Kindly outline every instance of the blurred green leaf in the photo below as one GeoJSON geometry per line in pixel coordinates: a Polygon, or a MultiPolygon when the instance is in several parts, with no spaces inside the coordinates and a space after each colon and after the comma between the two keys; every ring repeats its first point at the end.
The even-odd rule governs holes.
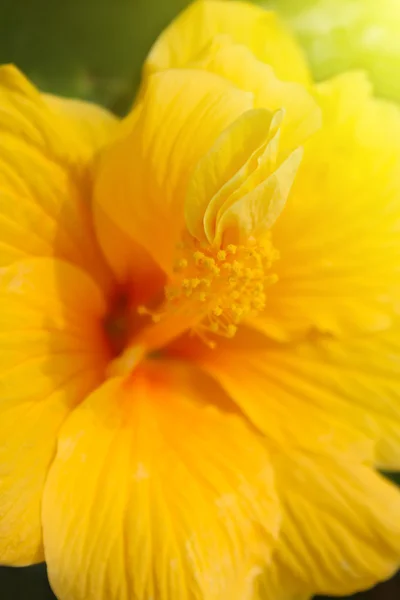
{"type": "Polygon", "coordinates": [[[47,578],[46,568],[44,564],[23,568],[0,568],[0,598],[3,600],[56,600],[50,588],[47,578]]]}
{"type": "MultiPolygon", "coordinates": [[[[80,0],[0,0],[0,62],[14,62],[42,89],[69,96],[75,96],[98,102],[120,113],[124,112],[130,105],[137,85],[143,60],[155,38],[170,20],[188,4],[188,0],[80,0]]],[[[350,68],[360,68],[368,70],[380,95],[400,100],[400,79],[394,75],[400,71],[400,0],[278,0],[257,0],[260,5],[277,8],[307,50],[316,79],[321,79],[350,68]]]]}
{"type": "Polygon", "coordinates": [[[24,71],[41,89],[68,96],[75,96],[100,103],[121,113],[127,109],[132,101],[144,58],[155,38],[178,11],[188,4],[188,0],[8,0],[0,0],[0,63],[12,62],[24,71]]]}
{"type": "Polygon", "coordinates": [[[391,481],[397,485],[400,486],[400,473],[398,472],[384,472],[383,475],[389,479],[391,481]]]}

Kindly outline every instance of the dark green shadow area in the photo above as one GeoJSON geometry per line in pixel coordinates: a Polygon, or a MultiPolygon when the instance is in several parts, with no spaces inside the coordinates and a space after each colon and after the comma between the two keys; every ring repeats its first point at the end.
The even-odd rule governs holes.
{"type": "Polygon", "coordinates": [[[0,568],[0,596],[1,600],[55,600],[55,597],[50,588],[47,578],[45,565],[35,565],[35,566],[24,568],[0,568]]]}
{"type": "Polygon", "coordinates": [[[99,103],[123,115],[131,105],[140,75],[142,63],[153,41],[174,16],[188,4],[188,0],[52,0],[0,0],[0,63],[14,63],[43,90],[67,96],[77,97],[99,103]]]}
{"type": "MultiPolygon", "coordinates": [[[[1,600],[56,600],[52,592],[48,583],[45,565],[37,565],[32,567],[14,569],[12,568],[0,568],[0,596],[1,600]]],[[[352,596],[352,600],[400,600],[400,574],[390,581],[383,584],[377,585],[374,589],[352,596]]],[[[336,600],[325,597],[317,597],[313,600],[336,600]]]]}
{"type": "MultiPolygon", "coordinates": [[[[400,573],[397,576],[388,582],[386,582],[377,586],[371,590],[353,595],[350,600],[400,600],[400,573]]],[[[329,598],[325,597],[315,597],[314,600],[339,600],[338,598],[334,599],[329,598]]]]}

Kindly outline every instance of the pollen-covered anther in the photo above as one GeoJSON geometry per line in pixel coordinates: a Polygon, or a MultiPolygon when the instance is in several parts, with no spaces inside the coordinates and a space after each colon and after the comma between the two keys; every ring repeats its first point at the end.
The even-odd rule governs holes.
{"type": "MultiPolygon", "coordinates": [[[[208,343],[207,333],[230,338],[235,335],[238,324],[244,319],[265,309],[266,295],[266,288],[276,281],[276,276],[270,272],[270,267],[278,255],[269,240],[262,244],[251,241],[246,245],[238,245],[230,244],[223,248],[196,246],[196,242],[191,241],[185,246],[179,248],[180,255],[174,265],[174,273],[165,289],[165,300],[159,312],[161,320],[177,313],[184,315],[193,314],[193,323],[192,330],[208,343]]],[[[141,308],[141,314],[150,314],[150,311],[141,308]]],[[[152,312],[151,316],[154,323],[158,314],[152,312]]]]}

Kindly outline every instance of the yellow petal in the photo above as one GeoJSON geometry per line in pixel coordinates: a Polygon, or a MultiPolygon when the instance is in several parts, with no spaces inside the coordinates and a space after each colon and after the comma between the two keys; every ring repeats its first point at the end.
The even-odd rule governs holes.
{"type": "Polygon", "coordinates": [[[275,552],[273,559],[271,563],[257,582],[257,589],[254,600],[309,600],[315,595],[307,584],[301,581],[296,577],[286,568],[280,564],[275,552]]]}
{"type": "Polygon", "coordinates": [[[305,454],[289,453],[285,456],[275,458],[274,464],[280,495],[284,508],[284,515],[281,534],[274,559],[281,578],[294,576],[316,594],[345,595],[368,588],[394,574],[400,565],[400,526],[399,522],[400,492],[396,487],[366,466],[333,456],[329,458],[305,454]]]}
{"type": "Polygon", "coordinates": [[[256,324],[269,334],[283,338],[302,335],[311,329],[340,334],[352,331],[380,330],[390,326],[394,312],[399,310],[400,302],[400,114],[399,108],[371,98],[368,85],[361,75],[348,74],[318,86],[317,95],[323,110],[323,128],[305,145],[305,152],[287,205],[273,231],[273,241],[282,258],[275,265],[279,281],[269,292],[265,312],[256,324]]]}
{"type": "Polygon", "coordinates": [[[397,318],[396,326],[386,331],[368,334],[341,340],[323,339],[314,344],[306,343],[295,346],[284,360],[283,351],[270,357],[277,368],[277,373],[289,373],[293,388],[301,389],[304,381],[304,392],[332,419],[338,418],[363,432],[376,441],[375,462],[379,468],[399,470],[400,466],[400,392],[398,384],[400,373],[400,324],[397,318]],[[275,357],[281,362],[281,366],[275,363],[275,357]]]}
{"type": "Polygon", "coordinates": [[[309,82],[309,74],[301,49],[279,21],[275,13],[266,11],[249,3],[243,2],[227,2],[223,0],[199,0],[190,5],[162,34],[152,48],[145,64],[145,75],[156,71],[173,67],[182,67],[194,60],[213,37],[219,34],[228,34],[234,42],[247,46],[259,60],[272,66],[278,77],[290,81],[309,82]]]}
{"type": "Polygon", "coordinates": [[[264,339],[254,332],[244,331],[232,341],[229,348],[221,348],[219,353],[206,354],[208,368],[224,368],[231,393],[235,386],[234,377],[237,369],[241,369],[249,390],[253,390],[243,409],[249,418],[260,427],[265,421],[266,433],[279,441],[283,447],[287,439],[304,437],[308,446],[325,439],[331,442],[349,439],[345,432],[347,428],[349,434],[356,431],[374,442],[373,460],[377,467],[388,470],[400,470],[400,392],[398,386],[400,374],[400,322],[397,318],[395,326],[382,332],[370,333],[338,339],[317,336],[301,343],[279,344],[264,339]],[[266,416],[266,405],[260,398],[264,396],[269,399],[271,415],[266,416]],[[289,414],[299,414],[295,421],[289,419],[289,414]],[[298,427],[298,419],[304,422],[298,427]]]}
{"type": "Polygon", "coordinates": [[[234,44],[229,36],[217,36],[190,66],[215,73],[229,80],[239,88],[254,93],[254,108],[265,108],[272,111],[284,109],[285,115],[282,126],[281,153],[286,154],[302,143],[312,134],[320,128],[321,122],[321,115],[317,103],[305,86],[298,83],[285,82],[278,79],[272,67],[257,59],[248,47],[238,44],[234,44]]]}
{"type": "Polygon", "coordinates": [[[107,281],[108,275],[94,235],[90,212],[91,190],[91,161],[105,132],[110,126],[112,118],[101,110],[85,108],[85,118],[82,112],[77,120],[73,116],[72,110],[67,117],[61,107],[70,106],[68,101],[55,100],[50,103],[13,67],[1,67],[0,73],[0,267],[29,256],[59,257],[81,266],[102,281],[107,281]],[[91,130],[92,140],[88,137],[91,130]]]}
{"type": "MultiPolygon", "coordinates": [[[[338,454],[349,453],[363,460],[373,461],[373,444],[368,435],[358,424],[346,419],[349,410],[345,413],[346,403],[340,413],[341,399],[327,387],[317,386],[318,368],[323,361],[323,357],[315,364],[310,361],[309,372],[305,372],[303,377],[296,377],[296,356],[293,347],[273,343],[257,332],[252,332],[242,327],[237,333],[234,339],[224,342],[219,340],[216,349],[211,351],[203,345],[194,350],[193,360],[200,362],[203,368],[220,383],[248,418],[281,452],[288,446],[317,453],[333,447],[338,454]],[[332,407],[337,409],[336,414],[332,407]]],[[[341,371],[332,369],[332,378],[341,371]]],[[[188,355],[188,350],[184,349],[184,354],[188,355]]]]}
{"type": "Polygon", "coordinates": [[[306,592],[342,595],[366,588],[391,575],[400,563],[400,493],[381,479],[367,465],[386,451],[395,449],[400,460],[399,432],[400,422],[398,385],[400,359],[394,353],[393,338],[386,339],[386,346],[379,342],[379,335],[348,341],[322,340],[296,346],[270,343],[258,335],[239,337],[230,344],[203,355],[202,366],[211,373],[254,425],[263,433],[272,456],[280,494],[285,506],[285,516],[273,568],[266,572],[266,589],[274,589],[291,576],[306,592]]]}
{"type": "Polygon", "coordinates": [[[237,89],[230,83],[213,74],[182,69],[168,71],[152,76],[145,95],[128,121],[123,124],[120,137],[104,153],[100,162],[96,181],[95,210],[100,216],[96,223],[102,245],[111,264],[115,265],[123,259],[124,253],[122,248],[114,252],[115,238],[106,227],[102,227],[106,217],[122,232],[120,244],[126,239],[125,255],[130,255],[129,240],[140,243],[166,271],[171,271],[177,243],[184,225],[184,201],[190,176],[199,159],[208,151],[222,131],[244,112],[252,108],[252,95],[237,89]]]}
{"type": "Polygon", "coordinates": [[[297,391],[299,411],[302,403],[312,401],[312,405],[325,413],[327,419],[333,423],[339,420],[367,435],[376,442],[374,461],[379,468],[391,470],[400,470],[400,393],[398,383],[400,375],[400,324],[398,318],[395,326],[382,332],[371,333],[338,340],[325,338],[290,346],[274,346],[262,356],[258,356],[257,361],[268,361],[268,378],[273,373],[276,380],[282,379],[294,395],[297,391]]]}
{"type": "Polygon", "coordinates": [[[117,598],[156,598],[160,600],[213,599],[251,600],[253,580],[259,573],[258,567],[267,562],[280,523],[268,457],[257,438],[237,415],[228,412],[227,400],[213,384],[187,367],[177,367],[171,362],[147,364],[138,369],[128,382],[118,379],[110,380],[82,404],[71,416],[61,432],[58,451],[46,485],[43,509],[45,548],[51,584],[59,600],[98,600],[117,598]],[[207,397],[220,404],[220,409],[209,406],[207,397]]]}
{"type": "Polygon", "coordinates": [[[101,148],[112,136],[115,132],[118,121],[109,111],[92,103],[76,99],[64,98],[48,94],[43,96],[46,102],[51,108],[65,123],[65,127],[69,128],[70,133],[75,135],[81,147],[87,146],[88,159],[90,158],[95,150],[101,148]]]}
{"type": "Polygon", "coordinates": [[[103,298],[94,283],[81,271],[66,263],[50,259],[30,259],[1,270],[0,277],[0,564],[21,565],[43,561],[42,534],[40,509],[43,488],[48,469],[55,453],[57,433],[66,416],[102,379],[107,355],[99,324],[105,309],[103,298]]]}

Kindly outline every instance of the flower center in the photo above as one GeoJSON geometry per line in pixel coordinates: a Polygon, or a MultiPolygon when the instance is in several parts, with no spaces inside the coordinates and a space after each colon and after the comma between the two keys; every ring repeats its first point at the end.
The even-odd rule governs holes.
{"type": "Polygon", "coordinates": [[[119,355],[127,345],[131,331],[131,313],[129,305],[129,296],[126,290],[117,289],[111,305],[110,309],[103,322],[103,327],[111,354],[114,357],[119,355]]]}
{"type": "Polygon", "coordinates": [[[154,355],[176,338],[188,331],[199,336],[211,349],[217,345],[213,338],[219,336],[230,338],[235,335],[238,324],[247,317],[258,314],[266,308],[266,287],[276,282],[277,276],[269,271],[278,255],[269,238],[261,243],[251,239],[244,245],[229,244],[221,248],[203,245],[191,238],[179,245],[179,252],[172,276],[164,289],[164,298],[156,308],[151,310],[144,306],[134,307],[129,300],[129,293],[118,296],[111,312],[104,324],[114,358],[110,364],[109,373],[113,375],[131,373],[145,356],[154,355]],[[150,316],[153,323],[142,325],[140,315],[150,316]]]}
{"type": "Polygon", "coordinates": [[[174,268],[174,274],[165,289],[165,301],[157,312],[151,312],[142,306],[140,310],[142,314],[150,314],[154,323],[162,322],[172,316],[181,316],[183,322],[190,322],[189,329],[198,335],[211,346],[215,345],[209,338],[209,334],[227,337],[234,337],[238,324],[245,318],[264,310],[266,301],[266,287],[276,281],[276,275],[270,272],[271,265],[278,256],[270,240],[267,239],[261,244],[252,239],[245,245],[230,244],[222,249],[203,246],[192,240],[179,246],[179,255],[174,268]]]}

